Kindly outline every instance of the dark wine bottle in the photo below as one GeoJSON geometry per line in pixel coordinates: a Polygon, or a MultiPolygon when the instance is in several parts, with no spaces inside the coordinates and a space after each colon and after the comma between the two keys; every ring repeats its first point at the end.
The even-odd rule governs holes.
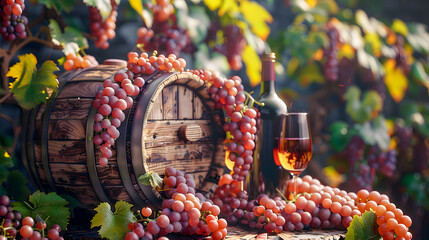
{"type": "Polygon", "coordinates": [[[258,107],[261,114],[259,119],[258,128],[258,132],[256,138],[256,144],[253,157],[254,161],[247,180],[247,191],[249,195],[249,199],[255,199],[261,192],[270,195],[268,196],[278,195],[277,189],[284,193],[288,174],[280,165],[276,164],[273,153],[273,148],[275,139],[280,137],[280,127],[281,115],[287,113],[287,106],[277,94],[275,88],[275,73],[274,69],[275,61],[275,53],[271,53],[262,55],[262,73],[261,92],[257,100],[264,105],[258,107]]]}

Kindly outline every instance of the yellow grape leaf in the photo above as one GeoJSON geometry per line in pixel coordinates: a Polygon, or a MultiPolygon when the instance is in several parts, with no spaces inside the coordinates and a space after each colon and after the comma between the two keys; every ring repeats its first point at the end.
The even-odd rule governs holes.
{"type": "Polygon", "coordinates": [[[408,34],[408,28],[406,24],[401,20],[399,19],[395,19],[392,24],[392,30],[404,36],[407,36],[408,34]]]}
{"type": "Polygon", "coordinates": [[[316,6],[318,2],[318,0],[305,0],[309,7],[312,8],[316,6]]]}
{"type": "Polygon", "coordinates": [[[329,186],[333,187],[337,187],[345,180],[344,175],[340,174],[333,166],[329,166],[324,168],[323,169],[324,174],[327,176],[329,182],[329,186]]]}
{"type": "Polygon", "coordinates": [[[206,5],[210,10],[211,11],[213,11],[220,7],[220,6],[222,2],[221,0],[204,0],[204,2],[206,5]]]}
{"type": "Polygon", "coordinates": [[[32,54],[18,55],[20,61],[11,67],[6,75],[7,77],[11,77],[16,80],[10,84],[11,92],[14,94],[19,104],[25,109],[31,109],[40,103],[45,102],[50,95],[48,90],[56,92],[58,85],[58,81],[56,75],[52,72],[59,71],[56,65],[53,61],[45,61],[38,71],[37,68],[37,58],[32,54]]]}
{"type": "Polygon", "coordinates": [[[406,60],[407,64],[412,65],[415,61],[415,59],[413,55],[414,55],[413,49],[409,44],[405,44],[404,47],[406,58],[406,60]]]}
{"type": "Polygon", "coordinates": [[[144,19],[143,12],[143,7],[142,0],[129,0],[129,3],[132,8],[143,18],[141,19],[144,19]]]}
{"type": "Polygon", "coordinates": [[[246,72],[250,80],[250,84],[253,88],[261,82],[261,77],[260,73],[262,69],[262,64],[260,58],[254,49],[248,45],[246,45],[242,54],[242,59],[244,63],[246,66],[246,72]]]}
{"type": "Polygon", "coordinates": [[[324,77],[318,65],[314,63],[313,63],[305,65],[302,69],[300,69],[298,77],[300,85],[305,87],[314,82],[321,83],[325,82],[324,81],[324,77]]]}
{"type": "Polygon", "coordinates": [[[341,58],[345,57],[349,59],[353,59],[355,56],[355,52],[356,52],[354,48],[349,44],[343,44],[339,50],[338,55],[338,59],[343,59],[341,58]]]}
{"type": "Polygon", "coordinates": [[[380,39],[378,34],[374,33],[367,33],[369,34],[365,34],[364,38],[366,42],[370,44],[371,45],[373,54],[377,57],[378,57],[381,55],[381,51],[382,43],[380,39]]]}
{"type": "Polygon", "coordinates": [[[299,66],[300,62],[298,58],[294,57],[292,57],[289,61],[287,65],[287,73],[289,76],[293,75],[299,66]]]}
{"type": "Polygon", "coordinates": [[[238,6],[235,0],[223,0],[219,10],[218,11],[218,15],[221,17],[227,13],[229,13],[232,17],[237,11],[238,13],[238,6]]]}
{"type": "Polygon", "coordinates": [[[321,61],[323,59],[324,51],[323,49],[319,49],[315,51],[312,57],[313,59],[317,61],[321,61]]]}
{"type": "Polygon", "coordinates": [[[397,102],[401,101],[403,98],[408,87],[408,80],[406,76],[404,74],[399,68],[395,67],[395,61],[392,59],[390,59],[386,61],[384,65],[385,69],[385,76],[384,80],[388,90],[393,99],[397,102]]]}
{"type": "Polygon", "coordinates": [[[270,13],[266,9],[256,2],[246,1],[242,1],[240,4],[240,11],[246,20],[249,24],[252,31],[259,37],[264,40],[266,40],[270,32],[270,28],[266,22],[272,23],[273,19],[270,13]]]}

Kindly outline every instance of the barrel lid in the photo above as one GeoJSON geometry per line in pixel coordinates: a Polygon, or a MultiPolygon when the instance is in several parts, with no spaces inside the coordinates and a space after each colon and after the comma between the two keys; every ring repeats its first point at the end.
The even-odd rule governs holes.
{"type": "Polygon", "coordinates": [[[127,62],[125,60],[117,59],[107,59],[105,60],[104,60],[103,64],[106,65],[110,65],[122,67],[126,67],[127,66],[127,62]]]}

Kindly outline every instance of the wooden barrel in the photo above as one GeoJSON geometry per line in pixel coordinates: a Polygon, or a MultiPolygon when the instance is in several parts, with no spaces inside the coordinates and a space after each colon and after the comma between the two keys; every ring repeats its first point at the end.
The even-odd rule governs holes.
{"type": "Polygon", "coordinates": [[[97,160],[102,156],[98,146],[93,145],[93,118],[97,110],[92,106],[96,93],[102,89],[102,84],[105,79],[113,79],[113,75],[124,67],[115,65],[103,65],[93,68],[66,73],[60,77],[60,87],[57,94],[50,99],[46,104],[42,104],[24,115],[22,141],[24,165],[30,176],[30,180],[41,190],[69,194],[79,200],[83,206],[93,206],[101,201],[112,202],[119,200],[129,201],[139,207],[160,204],[160,195],[156,190],[137,181],[138,177],[152,170],[162,175],[166,166],[173,166],[178,169],[194,175],[197,191],[208,194],[213,192],[219,178],[224,172],[224,154],[223,143],[224,137],[222,131],[220,113],[214,109],[214,104],[203,81],[191,73],[173,73],[157,72],[148,76],[144,76],[146,83],[141,93],[135,98],[132,108],[125,111],[126,119],[119,128],[120,134],[113,149],[113,155],[107,167],[100,167],[97,160]]]}

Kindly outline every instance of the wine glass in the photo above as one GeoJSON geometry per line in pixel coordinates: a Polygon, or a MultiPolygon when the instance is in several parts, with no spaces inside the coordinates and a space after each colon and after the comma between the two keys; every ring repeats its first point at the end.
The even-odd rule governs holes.
{"type": "Polygon", "coordinates": [[[280,139],[278,139],[275,143],[273,154],[277,154],[277,158],[283,168],[289,171],[292,175],[292,182],[294,190],[293,193],[293,197],[296,198],[296,184],[297,178],[301,172],[305,170],[312,156],[312,142],[307,113],[300,112],[298,113],[289,113],[285,115],[282,115],[280,132],[281,131],[280,139]]]}

